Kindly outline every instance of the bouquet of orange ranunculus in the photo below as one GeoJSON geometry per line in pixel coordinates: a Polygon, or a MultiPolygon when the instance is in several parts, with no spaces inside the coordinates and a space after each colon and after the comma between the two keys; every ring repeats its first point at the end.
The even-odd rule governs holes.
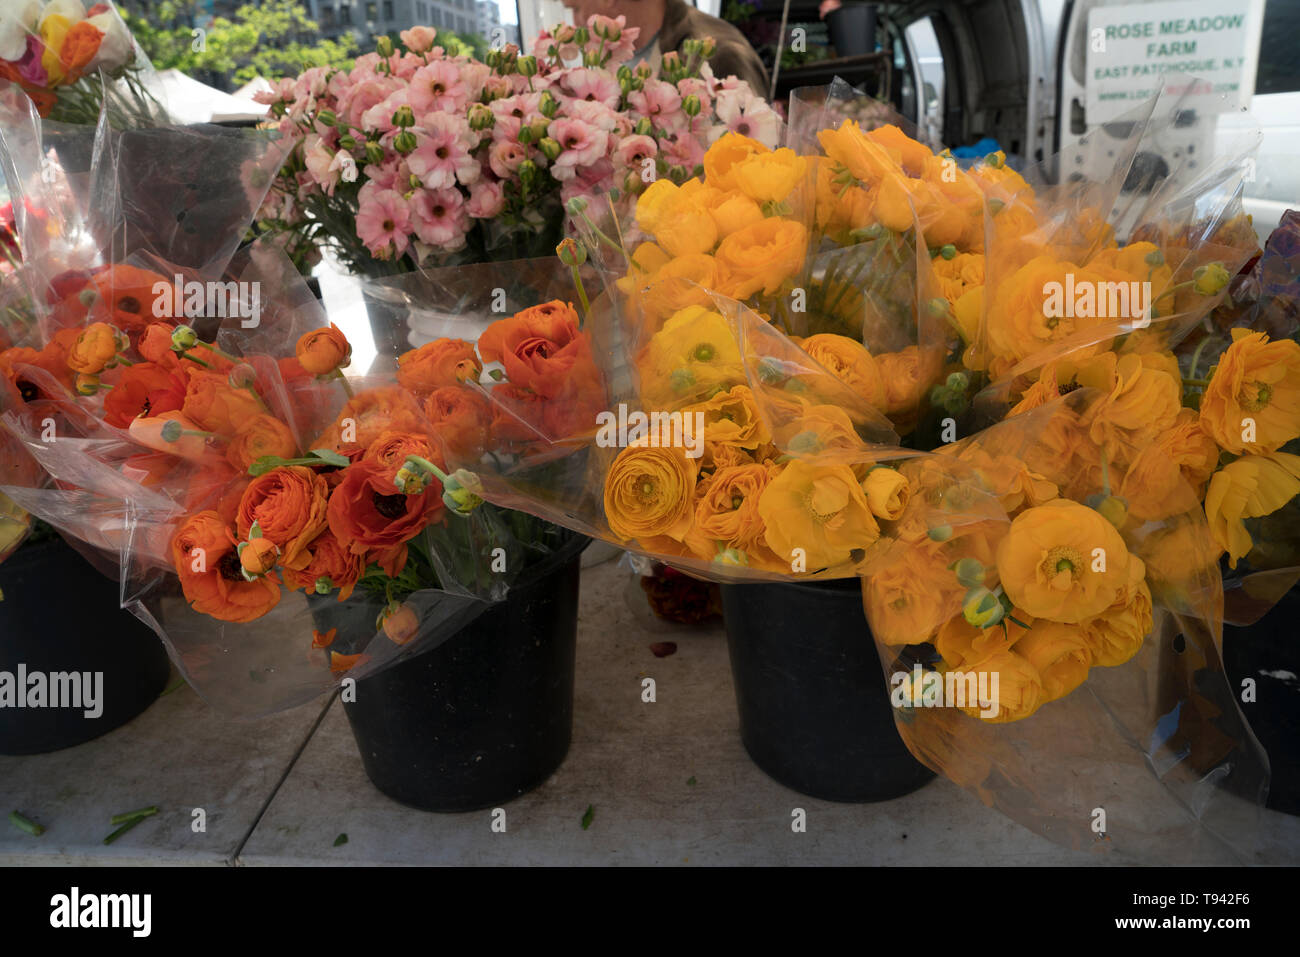
{"type": "MultiPolygon", "coordinates": [[[[229,711],[252,715],[299,703],[348,677],[359,679],[454,634],[540,564],[574,556],[583,540],[537,519],[482,504],[468,475],[462,483],[447,463],[453,451],[475,449],[503,460],[524,453],[528,437],[520,422],[529,414],[562,417],[604,405],[603,382],[571,307],[544,294],[572,294],[565,275],[509,264],[494,285],[513,288],[520,276],[533,282],[513,314],[495,314],[475,343],[450,337],[412,351],[361,379],[345,375],[352,350],[279,250],[257,244],[220,264],[228,236],[174,230],[165,236],[128,212],[84,208],[34,171],[47,166],[28,158],[32,173],[18,181],[25,203],[52,214],[24,225],[72,220],[83,226],[25,264],[38,319],[18,331],[20,344],[0,351],[0,433],[28,469],[5,477],[5,494],[120,570],[126,604],[160,633],[183,672],[202,694],[229,711]],[[92,245],[99,226],[134,243],[115,261],[116,250],[92,245]],[[524,416],[483,417],[490,392],[505,406],[527,407],[524,416]],[[516,363],[517,344],[541,337],[556,347],[516,363]],[[486,378],[480,395],[458,389],[495,361],[507,370],[486,378]],[[195,256],[203,266],[181,265],[181,256],[195,256]]],[[[227,176],[237,187],[278,166],[283,154],[266,134],[240,133],[243,162],[225,151],[227,176]]],[[[90,172],[131,195],[139,156],[164,134],[125,133],[113,140],[119,165],[90,172]]],[[[250,193],[243,213],[250,218],[261,198],[250,193]]]]}

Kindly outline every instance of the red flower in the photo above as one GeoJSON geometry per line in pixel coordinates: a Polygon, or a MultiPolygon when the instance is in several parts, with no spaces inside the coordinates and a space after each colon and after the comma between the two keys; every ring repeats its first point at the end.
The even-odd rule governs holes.
{"type": "Polygon", "coordinates": [[[394,487],[388,468],[380,461],[364,460],[346,468],[342,481],[330,497],[327,513],[329,527],[337,539],[358,554],[374,549],[384,549],[409,541],[432,522],[441,518],[444,510],[441,483],[435,478],[421,494],[404,495],[394,487]]]}

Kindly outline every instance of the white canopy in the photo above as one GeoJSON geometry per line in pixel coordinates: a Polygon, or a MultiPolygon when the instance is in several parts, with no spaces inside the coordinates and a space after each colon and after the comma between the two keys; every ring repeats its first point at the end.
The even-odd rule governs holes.
{"type": "Polygon", "coordinates": [[[235,94],[229,94],[202,83],[175,69],[165,69],[144,80],[152,93],[164,105],[175,122],[184,124],[239,120],[260,120],[267,116],[267,107],[251,99],[259,80],[269,88],[269,83],[259,77],[235,94]]]}

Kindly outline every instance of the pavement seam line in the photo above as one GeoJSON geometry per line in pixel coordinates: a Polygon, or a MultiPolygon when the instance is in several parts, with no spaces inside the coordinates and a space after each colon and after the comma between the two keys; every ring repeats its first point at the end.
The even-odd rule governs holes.
{"type": "Polygon", "coordinates": [[[248,829],[226,863],[233,867],[241,866],[239,862],[240,856],[272,803],[321,725],[338,696],[338,689],[330,697],[296,749],[280,777],[265,800],[248,829]]]}

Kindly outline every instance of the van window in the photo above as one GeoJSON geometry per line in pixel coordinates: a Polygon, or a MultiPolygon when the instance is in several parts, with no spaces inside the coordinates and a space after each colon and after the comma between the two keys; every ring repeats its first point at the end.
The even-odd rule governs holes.
{"type": "Polygon", "coordinates": [[[1259,95],[1300,91],[1300,5],[1294,0],[1268,0],[1265,9],[1258,68],[1254,93],[1259,95]]]}

